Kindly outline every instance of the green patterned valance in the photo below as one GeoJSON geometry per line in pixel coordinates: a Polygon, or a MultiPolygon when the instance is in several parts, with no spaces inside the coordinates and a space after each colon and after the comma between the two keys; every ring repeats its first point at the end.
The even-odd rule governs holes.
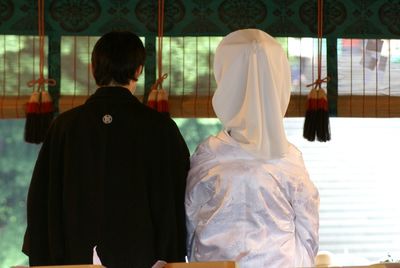
{"type": "MultiPolygon", "coordinates": [[[[222,36],[234,30],[242,28],[259,28],[275,36],[293,36],[316,37],[316,0],[194,0],[190,1],[178,0],[165,0],[165,35],[174,36],[222,36]]],[[[98,36],[113,29],[128,29],[142,36],[154,36],[157,32],[157,1],[143,0],[134,1],[122,0],[48,0],[46,4],[46,32],[52,35],[89,35],[98,36]]],[[[324,35],[331,37],[364,38],[400,38],[400,21],[397,16],[400,12],[400,0],[325,0],[324,17],[324,35]]],[[[0,34],[22,34],[31,35],[37,33],[37,0],[0,0],[0,34]]]]}

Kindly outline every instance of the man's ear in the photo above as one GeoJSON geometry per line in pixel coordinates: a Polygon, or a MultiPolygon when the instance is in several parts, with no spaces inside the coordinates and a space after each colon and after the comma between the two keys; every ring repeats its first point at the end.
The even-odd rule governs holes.
{"type": "Polygon", "coordinates": [[[92,75],[93,77],[94,75],[94,69],[92,63],[89,63],[89,70],[92,75]]]}
{"type": "Polygon", "coordinates": [[[136,80],[142,73],[143,69],[143,65],[139,65],[137,69],[136,68],[135,76],[136,80]]]}

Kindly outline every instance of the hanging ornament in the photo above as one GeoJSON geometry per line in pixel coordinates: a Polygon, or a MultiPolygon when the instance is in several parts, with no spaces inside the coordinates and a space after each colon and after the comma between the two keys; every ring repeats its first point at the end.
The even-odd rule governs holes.
{"type": "Polygon", "coordinates": [[[161,86],[163,82],[168,76],[166,73],[162,75],[162,58],[163,36],[163,31],[164,25],[163,27],[164,17],[164,0],[159,0],[158,3],[158,56],[157,60],[158,66],[158,78],[152,87],[148,97],[147,104],[150,107],[156,110],[161,113],[165,114],[169,116],[168,92],[161,86]]]}
{"type": "Polygon", "coordinates": [[[54,113],[53,105],[51,97],[45,89],[45,83],[53,87],[56,83],[54,79],[44,79],[44,43],[45,39],[44,22],[44,0],[38,0],[38,24],[39,46],[39,79],[28,82],[28,87],[33,87],[33,92],[25,108],[26,118],[24,138],[26,142],[40,144],[44,139],[47,131],[52,121],[54,113]]]}
{"type": "Polygon", "coordinates": [[[167,91],[162,88],[162,84],[163,80],[167,78],[168,76],[169,75],[165,74],[160,77],[157,80],[153,85],[149,94],[147,102],[147,105],[152,108],[158,111],[159,112],[167,114],[169,113],[168,100],[168,95],[167,91]]]}
{"type": "Polygon", "coordinates": [[[158,90],[152,87],[152,88],[148,96],[147,103],[148,106],[153,109],[157,110],[157,100],[158,90]]]}
{"type": "Polygon", "coordinates": [[[45,90],[38,89],[33,92],[26,106],[26,118],[24,138],[26,142],[38,144],[43,142],[44,138],[53,118],[53,104],[50,95],[45,90]]]}
{"type": "MultiPolygon", "coordinates": [[[[157,111],[165,114],[169,115],[169,109],[168,96],[168,92],[164,89],[162,87],[158,90],[157,95],[157,111]]],[[[163,77],[167,78],[167,74],[164,74],[163,77]]]]}
{"type": "Polygon", "coordinates": [[[319,142],[325,142],[331,139],[329,118],[328,101],[326,91],[322,88],[321,84],[329,82],[329,77],[321,78],[322,60],[322,47],[323,25],[323,0],[317,0],[318,18],[317,17],[318,29],[318,76],[314,83],[306,86],[308,87],[312,87],[307,99],[307,105],[305,118],[303,132],[303,137],[310,141],[315,141],[315,137],[319,142]]]}
{"type": "Polygon", "coordinates": [[[315,141],[316,137],[318,141],[325,142],[330,140],[330,131],[329,118],[328,103],[327,96],[325,90],[318,86],[314,86],[308,95],[307,102],[307,107],[304,125],[303,134],[304,138],[310,141],[315,141]]]}

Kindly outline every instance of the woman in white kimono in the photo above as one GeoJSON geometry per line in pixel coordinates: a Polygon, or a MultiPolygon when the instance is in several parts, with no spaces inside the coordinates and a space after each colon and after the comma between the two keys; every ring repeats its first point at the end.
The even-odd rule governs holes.
{"type": "Polygon", "coordinates": [[[291,81],[290,69],[285,52],[276,40],[264,32],[256,29],[246,29],[231,33],[222,40],[216,51],[214,63],[214,72],[218,87],[212,100],[214,111],[222,123],[224,128],[217,136],[210,137],[200,144],[191,159],[191,169],[188,177],[185,202],[187,218],[188,240],[188,253],[190,261],[234,260],[238,262],[241,268],[285,267],[312,267],[318,250],[319,206],[319,194],[309,177],[302,158],[301,152],[287,140],[283,124],[283,119],[290,99],[291,81]]]}

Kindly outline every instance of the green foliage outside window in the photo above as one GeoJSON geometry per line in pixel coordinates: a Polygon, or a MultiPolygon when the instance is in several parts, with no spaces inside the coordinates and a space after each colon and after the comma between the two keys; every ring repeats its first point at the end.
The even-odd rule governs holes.
{"type": "Polygon", "coordinates": [[[179,118],[175,120],[184,138],[192,155],[195,150],[198,144],[206,138],[211,135],[215,135],[221,130],[221,125],[218,119],[186,119],[179,118]]]}
{"type": "Polygon", "coordinates": [[[24,120],[0,120],[0,215],[0,268],[4,268],[19,264],[25,264],[27,259],[21,251],[23,236],[26,226],[26,199],[27,191],[33,168],[38,152],[39,146],[25,143],[23,137],[24,120]]]}

